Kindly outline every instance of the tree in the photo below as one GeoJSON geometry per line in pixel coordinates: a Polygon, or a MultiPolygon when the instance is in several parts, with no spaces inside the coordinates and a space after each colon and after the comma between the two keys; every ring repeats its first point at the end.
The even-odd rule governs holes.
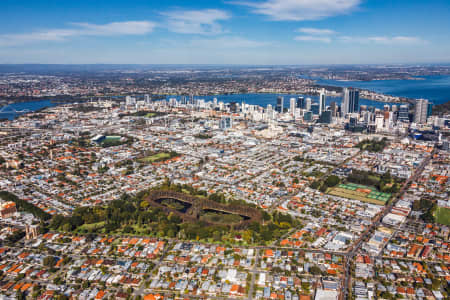
{"type": "Polygon", "coordinates": [[[333,187],[337,185],[340,181],[339,177],[334,175],[330,175],[325,181],[325,184],[329,187],[333,187]]]}
{"type": "Polygon", "coordinates": [[[413,211],[419,211],[421,208],[420,202],[419,200],[415,200],[413,203],[412,207],[413,211]]]}
{"type": "Polygon", "coordinates": [[[20,291],[19,289],[16,294],[16,299],[19,300],[26,300],[26,297],[25,292],[20,291]]]}
{"type": "Polygon", "coordinates": [[[56,257],[52,256],[48,256],[43,259],[43,265],[50,268],[54,267],[56,264],[56,257]]]}
{"type": "Polygon", "coordinates": [[[39,218],[43,220],[49,220],[51,217],[51,215],[45,212],[41,209],[39,207],[35,206],[31,203],[24,200],[20,199],[15,195],[7,191],[0,191],[0,198],[6,201],[11,201],[15,202],[17,209],[17,210],[22,211],[28,212],[39,218]]]}
{"type": "Polygon", "coordinates": [[[264,221],[270,221],[271,219],[271,215],[264,210],[263,212],[262,210],[262,216],[264,221]]]}
{"type": "Polygon", "coordinates": [[[313,266],[309,268],[309,271],[311,274],[316,276],[317,275],[321,275],[322,273],[321,269],[317,266],[313,266]]]}
{"type": "Polygon", "coordinates": [[[395,296],[389,292],[388,291],[384,291],[380,294],[381,298],[392,300],[390,299],[395,299],[395,296]]]}
{"type": "Polygon", "coordinates": [[[313,189],[317,189],[319,188],[321,184],[320,185],[320,181],[315,181],[311,183],[310,187],[313,189]]]}

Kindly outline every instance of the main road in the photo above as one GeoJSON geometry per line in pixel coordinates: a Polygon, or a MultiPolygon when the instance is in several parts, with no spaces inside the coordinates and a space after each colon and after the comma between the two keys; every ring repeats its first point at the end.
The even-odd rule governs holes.
{"type": "Polygon", "coordinates": [[[381,223],[382,219],[389,213],[394,206],[402,197],[411,183],[412,182],[418,179],[418,178],[422,173],[425,167],[431,160],[437,150],[436,145],[435,145],[430,155],[426,157],[416,169],[413,174],[413,175],[408,178],[402,186],[398,193],[395,196],[393,201],[387,206],[383,210],[375,219],[372,223],[363,233],[349,252],[345,255],[347,260],[345,267],[345,274],[344,287],[348,287],[343,289],[343,299],[347,299],[348,294],[351,290],[351,286],[350,267],[352,261],[356,253],[360,248],[363,242],[369,237],[371,232],[377,228],[381,223]]]}

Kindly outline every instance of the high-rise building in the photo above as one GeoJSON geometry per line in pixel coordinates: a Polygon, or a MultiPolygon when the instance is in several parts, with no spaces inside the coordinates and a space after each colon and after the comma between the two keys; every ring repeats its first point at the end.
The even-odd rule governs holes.
{"type": "Polygon", "coordinates": [[[314,115],[319,115],[320,111],[320,105],[317,103],[313,103],[311,106],[311,110],[314,115]]]}
{"type": "Polygon", "coordinates": [[[136,98],[130,96],[126,96],[125,101],[126,99],[126,105],[129,106],[136,105],[136,98]]]}
{"type": "Polygon", "coordinates": [[[303,108],[307,111],[310,111],[311,109],[311,102],[312,102],[311,98],[307,97],[309,98],[306,98],[305,103],[305,107],[303,108]]]}
{"type": "Polygon", "coordinates": [[[238,111],[238,103],[233,101],[234,102],[230,102],[229,106],[230,110],[230,112],[235,113],[239,112],[238,111]]]}
{"type": "Polygon", "coordinates": [[[427,117],[430,117],[432,114],[433,103],[431,103],[429,102],[428,104],[427,117]]]}
{"type": "Polygon", "coordinates": [[[332,111],[328,110],[324,111],[323,110],[322,114],[321,114],[318,122],[320,123],[331,124],[332,122],[332,111]]]}
{"type": "Polygon", "coordinates": [[[343,95],[343,97],[342,112],[344,116],[349,113],[359,112],[359,91],[355,89],[351,88],[344,88],[343,95]]]}
{"type": "Polygon", "coordinates": [[[422,99],[418,99],[416,102],[415,107],[414,122],[419,124],[423,124],[427,122],[428,110],[428,104],[429,104],[428,100],[422,99]]]}
{"type": "Polygon", "coordinates": [[[384,126],[384,116],[382,115],[376,115],[375,121],[376,131],[378,132],[382,130],[384,126]]]}
{"type": "Polygon", "coordinates": [[[144,100],[145,104],[150,104],[151,100],[150,95],[149,94],[145,94],[144,96],[144,100]]]}
{"type": "Polygon", "coordinates": [[[4,202],[0,203],[0,218],[9,218],[13,216],[17,211],[17,210],[15,202],[11,201],[7,201],[9,202],[4,202]]]}
{"type": "Polygon", "coordinates": [[[39,225],[28,225],[27,223],[25,230],[26,228],[26,238],[27,240],[31,239],[35,239],[39,234],[39,225]]]}
{"type": "Polygon", "coordinates": [[[363,121],[365,124],[369,124],[371,122],[372,114],[371,112],[367,111],[361,111],[360,113],[361,117],[362,115],[363,121]]]}
{"type": "Polygon", "coordinates": [[[220,129],[225,130],[233,127],[233,121],[231,117],[223,117],[220,121],[219,125],[220,129]]]}
{"type": "Polygon", "coordinates": [[[296,100],[295,98],[291,98],[290,101],[290,114],[293,116],[295,114],[296,104],[296,100]]]}
{"type": "Polygon", "coordinates": [[[305,98],[303,97],[298,97],[297,102],[297,107],[303,109],[305,108],[305,98]]]}
{"type": "Polygon", "coordinates": [[[325,91],[326,90],[322,89],[319,95],[319,113],[317,114],[321,115],[324,110],[325,112],[325,108],[326,98],[325,91]]]}
{"type": "Polygon", "coordinates": [[[409,108],[407,104],[404,104],[400,105],[398,113],[398,120],[402,122],[409,122],[409,108]]]}
{"type": "Polygon", "coordinates": [[[282,113],[284,109],[284,98],[282,96],[278,96],[280,97],[277,97],[276,110],[277,112],[282,113]]]}
{"type": "Polygon", "coordinates": [[[313,113],[311,111],[307,111],[304,115],[304,121],[312,121],[313,117],[313,113]]]}
{"type": "Polygon", "coordinates": [[[330,103],[330,108],[332,115],[332,117],[336,117],[337,115],[337,108],[338,110],[337,103],[334,101],[330,103]]]}

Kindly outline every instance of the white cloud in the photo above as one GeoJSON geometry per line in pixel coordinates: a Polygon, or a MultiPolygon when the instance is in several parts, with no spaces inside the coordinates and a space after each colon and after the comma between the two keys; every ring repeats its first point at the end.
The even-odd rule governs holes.
{"type": "Polygon", "coordinates": [[[330,35],[336,33],[335,31],[328,29],[310,28],[303,27],[298,29],[298,32],[307,34],[312,35],[330,35]]]}
{"type": "Polygon", "coordinates": [[[19,34],[8,34],[0,35],[0,46],[17,46],[42,41],[63,41],[75,36],[103,36],[126,35],[143,35],[152,32],[156,26],[156,23],[145,21],[128,21],[126,22],[114,22],[100,25],[88,23],[72,23],[73,28],[65,29],[52,29],[19,34]]]}
{"type": "Polygon", "coordinates": [[[330,37],[322,36],[296,36],[294,39],[298,41],[305,41],[318,42],[329,43],[331,42],[331,38],[330,37]]]}
{"type": "Polygon", "coordinates": [[[206,9],[202,10],[177,10],[161,14],[169,18],[167,22],[169,30],[176,33],[209,35],[214,34],[218,34],[225,33],[218,21],[228,20],[232,17],[226,11],[215,9],[206,9]]]}
{"type": "Polygon", "coordinates": [[[102,25],[99,25],[87,23],[72,23],[75,25],[80,27],[79,31],[80,35],[100,35],[104,36],[121,35],[141,35],[149,33],[153,31],[157,24],[152,22],[146,21],[128,21],[126,22],[115,22],[102,25]]]}
{"type": "Polygon", "coordinates": [[[233,1],[230,3],[251,7],[254,13],[265,15],[271,19],[277,21],[293,21],[316,20],[343,14],[346,14],[356,9],[361,2],[361,0],[265,0],[263,1],[233,1]]]}
{"type": "Polygon", "coordinates": [[[374,44],[397,45],[420,44],[425,44],[428,42],[418,37],[408,36],[378,36],[360,37],[346,36],[342,36],[338,38],[343,41],[349,41],[359,43],[368,44],[372,43],[374,44]]]}
{"type": "Polygon", "coordinates": [[[8,34],[0,35],[0,46],[14,46],[19,45],[41,41],[62,41],[71,36],[75,35],[75,30],[63,30],[55,29],[53,30],[41,31],[37,32],[18,34],[8,34]]]}

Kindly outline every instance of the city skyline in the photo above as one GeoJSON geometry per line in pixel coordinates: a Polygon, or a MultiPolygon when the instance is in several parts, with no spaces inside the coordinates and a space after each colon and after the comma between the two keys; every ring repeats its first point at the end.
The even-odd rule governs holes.
{"type": "Polygon", "coordinates": [[[182,1],[172,1],[169,5],[152,1],[134,1],[123,3],[116,1],[97,1],[94,5],[86,1],[62,4],[51,1],[36,3],[29,1],[5,1],[2,5],[0,39],[1,63],[106,63],[181,64],[256,64],[260,65],[293,64],[365,64],[450,62],[450,42],[448,38],[449,18],[446,1],[381,1],[369,1],[351,0],[335,1],[266,0],[262,1],[198,1],[188,4],[182,1]],[[426,10],[426,16],[417,18],[426,10]]]}

